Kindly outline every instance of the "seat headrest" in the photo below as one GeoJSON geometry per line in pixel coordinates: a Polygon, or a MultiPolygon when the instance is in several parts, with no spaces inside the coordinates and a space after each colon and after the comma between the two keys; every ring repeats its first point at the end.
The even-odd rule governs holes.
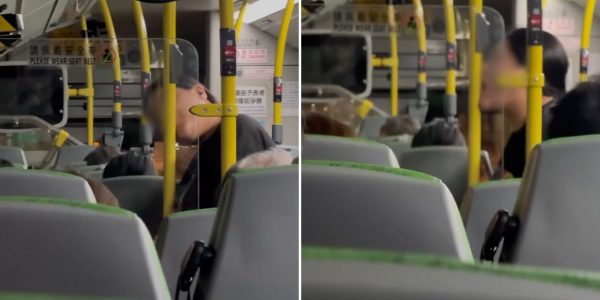
{"type": "Polygon", "coordinates": [[[387,146],[383,144],[365,139],[351,138],[345,138],[329,136],[309,135],[305,135],[305,139],[303,143],[302,152],[303,159],[316,160],[329,160],[350,161],[354,162],[376,164],[385,166],[398,167],[398,162],[392,150],[387,146]]]}
{"type": "Polygon", "coordinates": [[[394,251],[421,252],[456,257],[466,261],[473,260],[460,215],[452,196],[445,185],[437,178],[418,172],[396,168],[388,168],[380,166],[342,162],[327,162],[305,161],[302,168],[302,208],[303,216],[302,229],[304,245],[321,245],[326,246],[380,249],[394,251]]]}
{"type": "Polygon", "coordinates": [[[127,299],[167,299],[169,295],[152,240],[143,223],[134,214],[118,208],[101,205],[82,203],[61,199],[45,199],[34,197],[0,197],[0,242],[3,246],[0,250],[0,290],[22,291],[42,293],[50,291],[67,295],[86,295],[100,297],[113,297],[127,299]]]}
{"type": "Polygon", "coordinates": [[[600,270],[600,262],[597,258],[598,241],[600,240],[600,220],[597,213],[600,209],[598,198],[600,194],[600,185],[594,183],[593,179],[598,177],[600,166],[600,135],[592,135],[558,139],[546,141],[535,148],[526,167],[514,213],[520,220],[519,233],[512,252],[507,254],[516,262],[525,264],[575,268],[589,270],[600,270]]]}
{"type": "Polygon", "coordinates": [[[71,174],[51,171],[29,170],[25,170],[13,168],[0,168],[0,195],[15,196],[25,196],[42,197],[59,198],[92,203],[96,202],[93,192],[87,182],[82,178],[71,174]]]}
{"type": "Polygon", "coordinates": [[[562,272],[533,268],[466,263],[451,259],[421,255],[359,250],[316,248],[302,248],[302,274],[303,299],[311,300],[342,299],[355,300],[373,298],[374,294],[380,299],[505,299],[569,299],[573,297],[580,299],[593,299],[600,295],[600,275],[576,271],[566,271],[562,272]]]}
{"type": "Polygon", "coordinates": [[[217,253],[208,290],[210,299],[292,299],[298,296],[298,257],[299,173],[297,165],[283,167],[243,170],[233,175],[226,183],[221,195],[220,202],[210,243],[217,253]]]}

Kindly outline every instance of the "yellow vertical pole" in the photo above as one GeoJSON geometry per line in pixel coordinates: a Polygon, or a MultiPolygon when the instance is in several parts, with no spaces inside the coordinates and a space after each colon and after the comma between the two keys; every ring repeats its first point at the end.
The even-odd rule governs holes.
{"type": "Polygon", "coordinates": [[[164,53],[163,88],[164,118],[163,117],[164,139],[164,165],[163,216],[165,217],[171,214],[175,201],[176,167],[176,78],[172,78],[171,69],[171,49],[176,43],[176,1],[164,3],[163,17],[164,53]]]}
{"type": "Polygon", "coordinates": [[[241,30],[243,23],[243,19],[247,10],[247,0],[244,0],[244,1],[241,6],[238,15],[238,17],[235,24],[236,38],[237,41],[241,32],[241,30]]]}
{"type": "Polygon", "coordinates": [[[477,35],[477,28],[478,18],[481,16],[483,7],[483,0],[470,0],[469,32],[470,32],[469,46],[470,68],[469,75],[470,79],[469,86],[468,113],[468,124],[469,128],[468,133],[469,163],[469,173],[468,182],[469,186],[475,186],[479,181],[480,170],[481,136],[481,114],[479,108],[479,102],[481,91],[481,80],[482,57],[481,50],[478,46],[477,35]]]}
{"type": "Polygon", "coordinates": [[[119,51],[119,47],[110,11],[106,0],[99,0],[100,6],[106,26],[108,36],[110,40],[113,70],[114,74],[113,93],[113,116],[112,114],[113,122],[113,135],[114,137],[122,135],[122,113],[121,92],[122,88],[121,81],[121,68],[119,51]]]}
{"type": "Polygon", "coordinates": [[[593,20],[594,16],[595,6],[596,0],[588,0],[586,4],[583,22],[582,27],[581,37],[580,56],[580,71],[579,80],[583,82],[587,81],[588,77],[589,53],[590,39],[593,20]]]}
{"type": "Polygon", "coordinates": [[[425,25],[423,8],[421,0],[413,0],[414,12],[417,25],[418,51],[418,62],[417,67],[418,75],[417,90],[417,94],[418,106],[421,107],[425,106],[427,103],[427,87],[426,64],[427,54],[426,33],[426,29],[425,25]]]}
{"type": "Polygon", "coordinates": [[[444,109],[447,118],[454,119],[457,113],[456,77],[457,61],[456,29],[455,22],[455,13],[453,0],[443,0],[446,25],[446,67],[447,71],[446,80],[446,87],[444,109]]]}
{"type": "Polygon", "coordinates": [[[292,17],[294,6],[294,0],[287,0],[286,6],[279,34],[275,59],[274,84],[273,120],[272,131],[272,135],[273,141],[277,144],[281,144],[283,140],[282,111],[283,75],[283,69],[285,54],[285,50],[287,38],[287,35],[292,17]]]}
{"type": "MultiPolygon", "coordinates": [[[[137,0],[132,0],[134,15],[139,42],[139,46],[141,70],[141,89],[143,101],[146,101],[147,93],[151,83],[150,57],[149,50],[149,42],[141,2],[137,0]]],[[[140,119],[140,140],[144,152],[147,153],[150,151],[150,146],[152,142],[152,134],[148,118],[144,113],[145,109],[143,109],[140,119]]]]}
{"type": "Polygon", "coordinates": [[[543,13],[541,0],[529,0],[527,3],[528,14],[527,35],[527,71],[528,75],[527,94],[527,111],[526,134],[526,156],[528,161],[533,148],[542,141],[542,101],[543,95],[542,90],[544,85],[543,62],[543,40],[542,19],[543,13]]]}
{"type": "Polygon", "coordinates": [[[395,15],[395,6],[393,5],[393,1],[389,0],[388,5],[388,9],[387,13],[388,17],[389,32],[390,48],[390,71],[391,69],[390,79],[391,83],[390,88],[390,115],[395,117],[398,113],[398,87],[399,67],[398,54],[397,27],[395,15]]]}
{"type": "Polygon", "coordinates": [[[219,0],[220,20],[221,68],[221,89],[223,112],[221,131],[221,173],[222,177],[236,163],[237,157],[236,144],[237,140],[236,135],[237,107],[235,98],[236,84],[236,39],[233,14],[234,14],[234,7],[233,0],[219,0]]]}
{"type": "Polygon", "coordinates": [[[87,99],[86,103],[87,119],[86,117],[87,129],[87,145],[94,145],[94,98],[93,75],[93,65],[91,59],[90,46],[88,34],[87,19],[84,15],[81,18],[82,36],[84,39],[84,56],[85,60],[86,86],[86,95],[87,99]]]}

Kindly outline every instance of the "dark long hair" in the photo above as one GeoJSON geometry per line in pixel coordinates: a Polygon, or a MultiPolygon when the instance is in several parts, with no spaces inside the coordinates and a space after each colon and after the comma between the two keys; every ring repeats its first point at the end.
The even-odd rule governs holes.
{"type": "MultiPolygon", "coordinates": [[[[568,57],[564,48],[560,41],[553,35],[544,31],[543,34],[543,70],[545,77],[545,85],[543,89],[543,95],[556,98],[563,96],[566,92],[566,76],[568,71],[569,65],[568,57]]],[[[521,66],[526,66],[527,46],[527,31],[524,27],[510,33],[506,38],[510,50],[513,55],[521,66]]]]}

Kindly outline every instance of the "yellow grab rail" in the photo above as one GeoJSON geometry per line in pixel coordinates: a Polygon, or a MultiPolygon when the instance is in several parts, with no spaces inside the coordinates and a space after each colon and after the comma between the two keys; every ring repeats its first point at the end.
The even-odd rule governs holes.
{"type": "Polygon", "coordinates": [[[86,88],[85,95],[87,99],[86,102],[86,110],[87,114],[86,118],[87,132],[87,145],[94,145],[94,97],[93,74],[93,66],[91,60],[90,46],[88,33],[87,20],[85,16],[81,16],[82,37],[84,38],[84,55],[85,61],[86,84],[86,88]]]}
{"type": "Polygon", "coordinates": [[[294,0],[287,0],[287,2],[279,34],[275,59],[274,82],[273,116],[272,133],[272,139],[277,144],[281,144],[283,140],[282,111],[283,85],[283,69],[285,54],[285,49],[287,40],[287,36],[291,20],[294,7],[294,0]]]}
{"type": "Polygon", "coordinates": [[[414,11],[417,27],[418,49],[418,58],[417,69],[418,73],[417,92],[418,107],[426,106],[427,102],[427,83],[426,66],[427,52],[426,31],[424,19],[424,14],[422,5],[421,0],[413,0],[414,11]]]}
{"type": "Polygon", "coordinates": [[[238,15],[238,17],[235,24],[236,38],[236,40],[239,39],[239,35],[240,35],[243,23],[243,19],[247,10],[248,1],[246,0],[244,0],[244,1],[241,6],[238,15]]]}
{"type": "Polygon", "coordinates": [[[163,214],[164,218],[172,213],[175,200],[176,170],[176,80],[173,80],[171,70],[172,47],[176,45],[176,2],[165,3],[163,12],[164,58],[163,81],[163,92],[164,116],[163,120],[164,136],[164,161],[163,214]]]}
{"type": "MultiPolygon", "coordinates": [[[[146,101],[147,93],[151,83],[150,54],[149,51],[149,43],[145,21],[141,2],[137,0],[132,0],[136,29],[139,41],[139,46],[141,69],[141,89],[143,101],[146,101]]],[[[142,113],[140,119],[140,142],[142,146],[142,150],[147,154],[150,150],[150,146],[152,143],[152,131],[147,117],[144,113],[145,109],[142,109],[142,113]]]]}
{"type": "Polygon", "coordinates": [[[528,14],[527,29],[527,67],[528,78],[527,91],[527,111],[526,134],[526,157],[528,161],[534,147],[542,141],[542,111],[544,78],[543,69],[543,41],[542,18],[543,12],[541,0],[529,0],[527,3],[528,14]]]}
{"type": "Polygon", "coordinates": [[[469,160],[469,171],[468,182],[469,186],[474,186],[479,182],[481,157],[481,114],[479,108],[479,100],[481,93],[481,83],[482,53],[478,46],[477,35],[477,28],[478,20],[481,16],[483,7],[483,0],[470,0],[469,33],[470,37],[469,42],[469,48],[470,66],[469,75],[470,79],[469,86],[468,113],[468,138],[469,160]]]}
{"type": "Polygon", "coordinates": [[[456,79],[457,59],[456,29],[455,22],[455,13],[453,0],[443,0],[446,25],[446,67],[447,71],[446,80],[446,85],[444,109],[447,118],[452,119],[456,118],[457,110],[456,79]]]}
{"type": "Polygon", "coordinates": [[[220,19],[221,57],[221,83],[222,105],[224,113],[222,117],[221,136],[221,176],[223,177],[226,173],[237,161],[237,153],[236,148],[237,138],[236,132],[237,118],[235,114],[229,114],[226,112],[236,112],[237,108],[235,96],[236,88],[236,39],[233,14],[234,14],[234,7],[233,0],[219,0],[220,19]]]}
{"type": "Polygon", "coordinates": [[[591,32],[594,15],[596,0],[587,0],[582,27],[581,37],[580,56],[580,61],[579,80],[583,82],[588,80],[589,52],[591,32]]]}
{"type": "Polygon", "coordinates": [[[121,93],[122,89],[121,76],[121,68],[119,47],[110,11],[106,0],[99,0],[100,6],[106,26],[107,34],[110,40],[110,51],[109,56],[111,60],[114,74],[113,93],[113,106],[112,121],[113,131],[111,134],[111,138],[105,140],[105,143],[120,147],[123,135],[122,128],[122,112],[121,93]]]}
{"type": "Polygon", "coordinates": [[[390,78],[390,115],[395,117],[398,113],[398,79],[399,75],[398,48],[398,42],[397,27],[395,15],[395,7],[392,0],[388,1],[388,9],[387,13],[388,17],[389,32],[390,48],[390,56],[389,60],[390,64],[389,66],[391,71],[390,78]]]}

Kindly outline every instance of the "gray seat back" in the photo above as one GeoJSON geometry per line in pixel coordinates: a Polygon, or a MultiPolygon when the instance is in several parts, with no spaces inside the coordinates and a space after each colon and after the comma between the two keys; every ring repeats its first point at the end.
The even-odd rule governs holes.
{"type": "Polygon", "coordinates": [[[93,192],[87,183],[83,178],[73,175],[65,173],[49,171],[41,171],[25,170],[13,168],[0,168],[0,195],[13,196],[23,196],[46,197],[66,199],[76,201],[94,203],[96,202],[93,192]]]}
{"type": "MultiPolygon", "coordinates": [[[[169,289],[173,298],[177,282],[181,269],[181,264],[187,251],[192,243],[197,240],[208,242],[213,226],[216,209],[201,209],[175,213],[170,216],[162,222],[156,241],[157,250],[169,289]]],[[[191,290],[195,289],[196,284],[194,283],[191,290]]]]}
{"type": "Polygon", "coordinates": [[[421,172],[434,176],[442,180],[450,190],[459,207],[467,187],[468,179],[468,150],[466,147],[452,146],[435,146],[433,147],[424,147],[414,148],[403,152],[400,163],[400,166],[405,169],[415,170],[421,172]]]}
{"type": "Polygon", "coordinates": [[[359,136],[366,138],[377,138],[380,134],[380,129],[386,121],[388,117],[382,116],[367,116],[361,124],[359,132],[359,136]]]}
{"type": "Polygon", "coordinates": [[[469,262],[473,259],[460,216],[451,194],[441,181],[428,175],[407,170],[341,162],[322,162],[308,161],[302,165],[302,245],[313,245],[337,247],[363,248],[435,254],[455,257],[469,262]]]}
{"type": "Polygon", "coordinates": [[[5,291],[40,293],[55,293],[65,295],[81,295],[127,299],[167,299],[169,295],[152,240],[141,220],[134,215],[118,208],[54,199],[45,199],[21,197],[13,198],[3,196],[0,200],[0,245],[0,290],[5,291]]]}
{"type": "Polygon", "coordinates": [[[4,159],[12,163],[13,164],[20,166],[27,170],[28,166],[28,165],[26,157],[24,152],[21,148],[17,147],[4,146],[0,146],[0,158],[4,159]]]}
{"type": "Polygon", "coordinates": [[[331,299],[360,300],[366,299],[383,300],[401,299],[434,300],[444,299],[453,300],[498,300],[597,299],[600,295],[600,277],[596,274],[583,274],[579,272],[553,272],[541,269],[511,267],[463,263],[438,258],[390,253],[365,253],[361,251],[344,251],[336,250],[324,251],[319,248],[317,253],[303,249],[302,268],[302,300],[327,300],[331,299]]]}
{"type": "Polygon", "coordinates": [[[59,150],[56,162],[54,168],[58,170],[62,170],[66,169],[70,165],[76,163],[83,162],[85,157],[91,152],[95,149],[94,146],[86,145],[72,145],[68,146],[64,146],[59,150]]]}
{"type": "Polygon", "coordinates": [[[519,233],[513,248],[513,253],[506,252],[513,262],[522,264],[572,268],[588,270],[600,270],[600,260],[598,260],[598,249],[600,237],[600,220],[597,215],[600,210],[600,185],[595,183],[600,167],[600,135],[549,140],[541,144],[534,149],[525,171],[514,212],[520,221],[519,233]]]}
{"type": "Polygon", "coordinates": [[[472,251],[476,256],[480,254],[483,243],[485,239],[485,233],[488,226],[493,217],[498,210],[503,210],[512,211],[516,202],[518,192],[520,183],[520,179],[511,179],[509,180],[502,180],[486,182],[478,185],[469,190],[466,194],[461,206],[460,210],[472,251]]]}
{"type": "Polygon", "coordinates": [[[230,178],[224,187],[210,244],[217,251],[208,287],[208,299],[232,299],[265,300],[294,299],[298,297],[299,261],[298,227],[299,203],[299,176],[298,165],[283,167],[240,171],[230,178]]]}
{"type": "Polygon", "coordinates": [[[345,138],[329,136],[310,135],[306,135],[302,147],[302,159],[315,160],[333,160],[375,164],[385,166],[398,167],[398,162],[392,150],[385,145],[377,142],[361,139],[345,138]]]}
{"type": "Polygon", "coordinates": [[[119,206],[124,209],[134,212],[142,219],[153,236],[157,233],[163,217],[163,178],[158,176],[123,176],[105,179],[102,181],[111,191],[115,195],[119,202],[119,206]]]}
{"type": "Polygon", "coordinates": [[[376,140],[388,146],[394,153],[398,161],[401,161],[402,154],[406,151],[411,149],[411,145],[413,137],[412,135],[401,135],[397,136],[393,136],[383,137],[376,140]]]}

